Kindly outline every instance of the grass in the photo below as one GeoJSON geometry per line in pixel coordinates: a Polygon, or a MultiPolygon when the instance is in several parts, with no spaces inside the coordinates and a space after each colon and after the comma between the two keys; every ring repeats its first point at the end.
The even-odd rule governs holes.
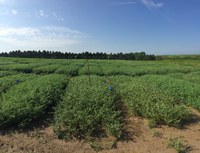
{"type": "Polygon", "coordinates": [[[155,137],[160,137],[161,135],[162,134],[158,131],[156,131],[155,128],[152,132],[152,136],[155,137]]]}
{"type": "Polygon", "coordinates": [[[75,138],[86,138],[102,136],[107,135],[111,135],[117,138],[121,137],[121,131],[120,114],[119,105],[115,98],[115,93],[109,90],[108,85],[105,79],[99,77],[91,76],[90,81],[86,75],[81,77],[73,78],[69,84],[68,89],[62,101],[58,106],[56,110],[55,115],[54,121],[55,121],[54,130],[58,137],[66,139],[75,138]]]}
{"type": "Polygon", "coordinates": [[[181,104],[181,103],[192,107],[200,111],[200,85],[186,80],[178,79],[172,77],[166,76],[152,75],[148,75],[141,78],[142,82],[150,84],[155,88],[164,92],[168,95],[174,98],[176,102],[177,103],[181,104]]]}
{"type": "Polygon", "coordinates": [[[110,80],[111,78],[113,84],[116,84],[117,88],[117,89],[122,96],[122,98],[125,103],[129,109],[130,113],[137,116],[141,116],[147,118],[149,121],[149,125],[150,127],[154,127],[158,125],[166,125],[173,126],[179,128],[183,127],[184,123],[188,120],[190,119],[190,112],[184,104],[177,104],[176,99],[162,91],[156,88],[150,83],[145,83],[142,78],[122,77],[110,77],[110,80]]]}
{"type": "Polygon", "coordinates": [[[37,77],[31,80],[23,82],[10,88],[7,92],[2,95],[0,106],[0,127],[15,126],[20,127],[24,127],[28,125],[31,121],[37,119],[42,116],[47,112],[50,111],[50,108],[58,103],[61,97],[62,93],[65,88],[67,81],[66,77],[58,75],[47,75],[49,76],[45,76],[37,77]]]}
{"type": "MultiPolygon", "coordinates": [[[[197,60],[169,60],[147,61],[100,60],[89,60],[88,64],[85,60],[66,60],[40,59],[0,58],[0,127],[12,127],[10,126],[24,127],[28,126],[33,120],[37,120],[46,113],[53,112],[54,128],[55,134],[60,138],[68,140],[75,139],[85,139],[91,141],[91,146],[98,151],[106,147],[97,141],[100,138],[112,138],[113,142],[109,142],[109,146],[115,146],[117,141],[121,138],[123,130],[124,119],[122,106],[126,107],[127,114],[133,116],[139,116],[148,119],[150,127],[165,125],[181,128],[190,120],[191,112],[188,106],[196,109],[200,112],[200,62],[197,60]],[[112,90],[108,88],[112,85],[112,90]]],[[[178,151],[181,151],[183,141],[179,138],[170,139],[170,146],[174,148],[178,151]]],[[[160,135],[158,131],[153,131],[152,134],[155,138],[160,135]]]]}
{"type": "Polygon", "coordinates": [[[0,96],[4,93],[8,91],[12,86],[17,85],[20,83],[25,82],[23,81],[31,80],[35,77],[36,77],[35,75],[19,74],[15,74],[17,75],[12,75],[5,77],[0,78],[0,96]]]}
{"type": "Polygon", "coordinates": [[[187,148],[184,144],[184,139],[181,137],[173,137],[175,138],[170,138],[167,143],[168,143],[168,147],[170,147],[176,150],[177,153],[187,153],[187,151],[188,153],[187,148]]]}

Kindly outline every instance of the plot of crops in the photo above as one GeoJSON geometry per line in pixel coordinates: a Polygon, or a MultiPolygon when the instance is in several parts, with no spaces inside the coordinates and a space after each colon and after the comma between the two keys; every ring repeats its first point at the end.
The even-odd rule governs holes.
{"type": "MultiPolygon", "coordinates": [[[[189,124],[195,123],[194,111],[199,113],[200,109],[200,62],[196,60],[178,60],[144,61],[103,60],[61,60],[45,59],[41,60],[37,59],[4,58],[0,58],[0,130],[7,131],[20,129],[22,131],[31,127],[37,126],[37,124],[47,122],[52,128],[53,134],[56,139],[61,139],[67,142],[73,140],[83,140],[89,143],[91,147],[95,151],[117,148],[118,143],[125,141],[132,141],[129,137],[130,126],[137,129],[135,122],[131,122],[130,118],[138,117],[145,120],[149,128],[159,128],[163,126],[172,127],[176,129],[183,129],[189,124]]],[[[137,133],[133,131],[133,135],[137,135],[137,133]]]]}

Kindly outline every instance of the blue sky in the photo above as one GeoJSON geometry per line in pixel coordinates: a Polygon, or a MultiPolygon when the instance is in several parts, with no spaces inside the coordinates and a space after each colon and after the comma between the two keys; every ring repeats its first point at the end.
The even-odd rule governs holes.
{"type": "Polygon", "coordinates": [[[150,54],[200,54],[200,0],[0,0],[0,52],[15,50],[48,50],[74,52],[90,51],[93,52],[129,52],[144,51],[150,54]]]}

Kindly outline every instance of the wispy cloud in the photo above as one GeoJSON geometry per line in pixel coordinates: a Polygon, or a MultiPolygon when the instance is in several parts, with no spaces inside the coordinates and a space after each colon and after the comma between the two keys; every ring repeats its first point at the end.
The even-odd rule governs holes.
{"type": "Polygon", "coordinates": [[[64,21],[65,19],[60,15],[55,12],[51,12],[47,11],[41,9],[33,11],[29,11],[25,12],[21,11],[19,13],[19,11],[15,9],[11,9],[6,7],[2,7],[0,10],[0,16],[5,16],[12,17],[10,16],[21,15],[19,16],[23,18],[27,17],[36,18],[34,17],[42,19],[43,18],[60,21],[64,21]]]}
{"type": "Polygon", "coordinates": [[[38,27],[40,28],[28,27],[15,28],[7,27],[0,27],[0,41],[2,44],[5,43],[11,46],[13,46],[13,48],[26,49],[47,49],[51,50],[62,48],[64,48],[70,45],[77,44],[81,41],[87,38],[86,34],[76,30],[73,30],[67,27],[62,27],[50,26],[48,27],[38,27]]]}
{"type": "Polygon", "coordinates": [[[9,37],[24,36],[33,36],[38,34],[39,32],[40,34],[40,30],[36,28],[27,27],[19,28],[2,27],[1,27],[0,28],[0,37],[4,36],[5,37],[9,37]]]}
{"type": "Polygon", "coordinates": [[[5,16],[18,15],[19,13],[16,9],[12,9],[5,7],[1,7],[0,10],[0,14],[1,16],[5,16]]]}
{"type": "Polygon", "coordinates": [[[134,5],[140,3],[141,3],[146,7],[149,9],[157,9],[163,7],[164,3],[161,2],[157,3],[159,2],[155,2],[155,0],[128,0],[130,1],[126,0],[128,1],[124,0],[126,1],[120,0],[122,1],[118,1],[111,3],[108,4],[115,5],[134,5]]]}
{"type": "Polygon", "coordinates": [[[4,15],[2,16],[7,15],[9,14],[9,11],[7,10],[2,9],[0,12],[0,15],[4,15]]]}
{"type": "Polygon", "coordinates": [[[53,17],[60,21],[64,21],[64,18],[63,18],[58,15],[56,14],[58,13],[53,12],[51,13],[53,17]]]}
{"type": "Polygon", "coordinates": [[[7,0],[0,0],[0,4],[4,4],[6,1],[7,0]]]}
{"type": "Polygon", "coordinates": [[[164,3],[160,3],[162,2],[158,3],[154,2],[156,1],[150,0],[139,0],[149,9],[155,9],[163,7],[164,3]]]}
{"type": "Polygon", "coordinates": [[[137,3],[134,1],[124,1],[122,2],[116,2],[110,3],[113,5],[133,5],[137,3]]]}
{"type": "Polygon", "coordinates": [[[18,13],[19,12],[13,9],[11,11],[13,15],[17,15],[18,13]]]}
{"type": "Polygon", "coordinates": [[[35,10],[35,15],[38,17],[43,17],[48,18],[48,17],[47,13],[43,10],[37,10],[36,12],[35,10]]]}
{"type": "Polygon", "coordinates": [[[16,3],[16,0],[0,0],[0,5],[5,6],[7,6],[12,5],[16,3]]]}
{"type": "Polygon", "coordinates": [[[0,15],[6,16],[9,15],[18,15],[19,13],[17,10],[13,9],[8,9],[4,7],[0,10],[0,15]]]}
{"type": "MultiPolygon", "coordinates": [[[[43,10],[36,10],[34,14],[36,17],[43,18],[55,19],[59,21],[64,21],[64,18],[59,15],[58,14],[54,12],[50,12],[43,10]]],[[[31,15],[31,13],[27,13],[25,14],[29,14],[30,17],[31,15]]]]}
{"type": "Polygon", "coordinates": [[[0,41],[2,41],[10,45],[11,45],[9,49],[10,50],[16,49],[27,50],[40,50],[44,49],[51,50],[63,50],[70,45],[77,44],[79,43],[79,41],[65,38],[65,39],[56,38],[58,39],[49,38],[35,38],[24,40],[22,40],[14,38],[0,38],[0,41]]]}

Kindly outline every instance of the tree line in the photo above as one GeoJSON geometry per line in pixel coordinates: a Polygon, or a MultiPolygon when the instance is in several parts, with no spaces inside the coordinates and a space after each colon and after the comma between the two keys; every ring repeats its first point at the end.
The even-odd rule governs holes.
{"type": "Polygon", "coordinates": [[[62,59],[111,59],[130,60],[154,60],[157,58],[153,55],[148,55],[144,52],[126,53],[109,53],[111,54],[99,52],[93,53],[86,51],[87,52],[77,53],[66,52],[54,51],[45,51],[47,50],[39,51],[24,51],[16,50],[18,51],[4,52],[0,53],[0,57],[10,57],[29,58],[43,58],[62,59]]]}

